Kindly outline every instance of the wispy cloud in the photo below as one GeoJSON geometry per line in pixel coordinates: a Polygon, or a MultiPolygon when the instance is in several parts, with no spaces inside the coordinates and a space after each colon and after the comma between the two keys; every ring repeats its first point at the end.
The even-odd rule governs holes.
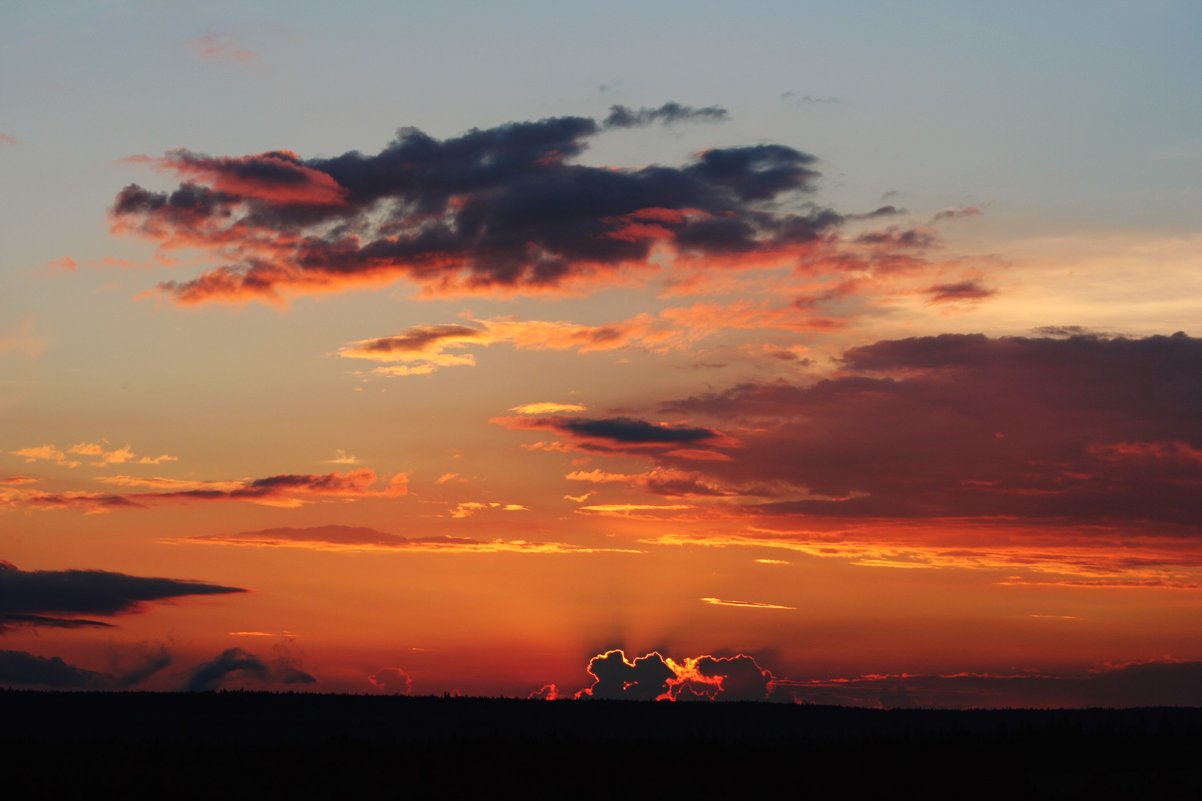
{"type": "Polygon", "coordinates": [[[225,61],[243,65],[253,63],[257,57],[253,51],[239,44],[227,34],[210,32],[188,41],[187,46],[199,58],[210,60],[225,61]]]}
{"type": "Polygon", "coordinates": [[[27,463],[46,461],[71,468],[79,467],[84,462],[71,457],[84,457],[90,459],[89,465],[96,467],[133,464],[138,465],[158,465],[168,462],[178,461],[178,457],[166,454],[155,456],[142,456],[135,454],[129,445],[111,449],[105,439],[97,442],[86,442],[78,443],[63,450],[52,444],[28,447],[12,451],[13,455],[23,457],[27,463]]]}
{"type": "Polygon", "coordinates": [[[222,545],[271,548],[286,547],[325,551],[375,551],[465,553],[499,553],[562,554],[581,553],[642,553],[638,548],[597,548],[558,542],[538,542],[500,539],[484,540],[462,537],[441,536],[409,537],[386,533],[365,527],[329,525],[309,528],[279,528],[221,534],[202,535],[168,540],[178,544],[222,545]]]}
{"type": "Polygon", "coordinates": [[[790,610],[795,610],[795,607],[763,602],[759,602],[735,600],[728,600],[715,597],[703,597],[699,599],[704,603],[710,605],[722,606],[751,609],[790,610]]]}

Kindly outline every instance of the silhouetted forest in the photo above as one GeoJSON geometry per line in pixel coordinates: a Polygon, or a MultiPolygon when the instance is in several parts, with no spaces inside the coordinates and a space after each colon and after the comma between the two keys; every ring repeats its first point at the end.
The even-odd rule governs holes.
{"type": "Polygon", "coordinates": [[[891,798],[961,797],[965,798],[1178,797],[1202,794],[1202,709],[1182,708],[969,711],[889,710],[755,703],[672,703],[331,695],[300,693],[227,692],[182,694],[0,691],[0,741],[7,798],[82,798],[100,793],[122,798],[274,798],[288,796],[344,798],[421,798],[511,788],[525,797],[608,797],[654,793],[787,793],[792,798],[826,798],[868,792],[891,798]]]}

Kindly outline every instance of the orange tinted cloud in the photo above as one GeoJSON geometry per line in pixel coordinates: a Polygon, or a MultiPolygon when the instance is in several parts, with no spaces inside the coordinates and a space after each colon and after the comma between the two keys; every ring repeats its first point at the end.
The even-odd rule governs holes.
{"type": "Polygon", "coordinates": [[[363,527],[328,525],[309,528],[276,528],[253,531],[206,535],[168,540],[173,543],[279,548],[285,547],[324,551],[413,551],[451,553],[527,553],[531,554],[642,553],[638,548],[595,548],[558,542],[535,542],[523,540],[481,540],[469,538],[445,536],[406,537],[363,527]]]}
{"type": "MultiPolygon", "coordinates": [[[[374,370],[379,375],[424,375],[444,366],[475,366],[475,355],[462,352],[467,348],[506,344],[521,350],[570,350],[580,353],[602,352],[637,346],[661,353],[687,348],[724,330],[776,330],[798,332],[838,327],[840,322],[816,318],[793,304],[785,305],[740,300],[725,304],[706,303],[663,309],[658,315],[640,314],[625,320],[592,326],[564,321],[520,320],[510,318],[472,319],[472,325],[452,324],[415,326],[396,335],[348,343],[337,352],[341,357],[402,364],[374,370]]],[[[554,411],[544,403],[541,413],[554,411]]],[[[578,404],[566,404],[575,412],[578,404]]]]}
{"type": "Polygon", "coordinates": [[[568,480],[604,484],[611,483],[635,487],[654,494],[675,497],[704,496],[721,496],[738,494],[731,490],[721,488],[705,482],[698,474],[680,470],[657,468],[643,473],[634,474],[605,472],[598,469],[573,471],[564,477],[568,480]]]}
{"type": "Polygon", "coordinates": [[[40,461],[47,461],[72,468],[80,466],[80,461],[70,459],[65,452],[52,445],[43,445],[23,448],[12,451],[12,454],[21,457],[28,463],[34,463],[40,461]]]}
{"type": "Polygon", "coordinates": [[[165,454],[157,456],[137,456],[128,445],[118,448],[108,448],[105,440],[97,442],[89,442],[79,443],[68,448],[64,451],[53,445],[44,445],[19,449],[11,453],[25,459],[27,463],[47,461],[64,466],[74,468],[82,464],[81,460],[69,458],[73,456],[89,457],[94,460],[89,463],[96,468],[122,464],[157,465],[167,462],[179,461],[177,457],[165,454]]]}
{"type": "Polygon", "coordinates": [[[360,460],[355,456],[348,453],[342,449],[335,449],[334,458],[325,461],[329,464],[350,465],[359,464],[360,460]]]}
{"type": "Polygon", "coordinates": [[[296,153],[282,150],[235,158],[212,158],[183,149],[168,151],[163,158],[132,157],[126,161],[133,163],[149,163],[162,170],[176,173],[187,179],[196,180],[209,186],[220,194],[283,204],[322,205],[343,203],[346,192],[327,174],[306,166],[296,153]]]}
{"type": "MultiPolygon", "coordinates": [[[[442,141],[413,128],[402,128],[394,141],[374,156],[353,151],[331,158],[305,158],[284,149],[246,156],[208,156],[181,149],[145,161],[186,178],[174,192],[151,192],[133,183],[121,192],[112,209],[113,231],[146,236],[168,249],[186,246],[201,249],[217,266],[190,280],[162,283],[159,288],[180,303],[257,300],[280,302],[290,294],[333,291],[408,278],[430,292],[536,292],[622,281],[627,273],[655,273],[666,265],[693,272],[755,267],[800,267],[817,252],[873,251],[868,258],[878,270],[925,263],[920,255],[896,252],[932,246],[933,237],[905,231],[873,241],[843,241],[838,232],[847,220],[873,219],[877,213],[846,216],[807,200],[817,185],[816,157],[785,146],[764,144],[703,150],[685,165],[624,168],[587,166],[574,160],[595,136],[616,125],[575,116],[475,129],[442,141]]],[[[668,104],[657,109],[625,110],[622,120],[677,120],[719,111],[668,104]]],[[[206,57],[240,57],[247,53],[211,35],[197,41],[206,57]]]]}
{"type": "Polygon", "coordinates": [[[759,666],[753,657],[743,654],[727,657],[704,655],[677,661],[655,651],[630,660],[620,648],[595,655],[588,663],[587,671],[594,679],[593,684],[577,693],[578,698],[676,701],[681,700],[765,701],[772,695],[775,678],[771,672],[759,666]]]}
{"type": "Polygon", "coordinates": [[[494,510],[503,511],[529,511],[526,507],[518,504],[495,502],[481,502],[469,501],[458,503],[450,512],[451,518],[460,519],[472,516],[482,511],[494,510]]]}
{"type": "Polygon", "coordinates": [[[408,478],[406,474],[395,474],[384,488],[376,490],[377,476],[371,469],[360,469],[343,473],[333,473],[322,475],[281,475],[242,481],[233,489],[206,488],[173,490],[155,493],[140,493],[127,497],[143,503],[194,501],[245,501],[269,506],[296,507],[327,498],[350,500],[369,498],[394,498],[408,494],[408,478]]]}
{"type": "Polygon", "coordinates": [[[581,404],[550,402],[534,402],[513,407],[509,410],[521,414],[528,415],[551,414],[573,413],[586,411],[587,407],[581,404]]]}
{"type": "Polygon", "coordinates": [[[698,600],[709,605],[723,606],[748,609],[791,610],[796,610],[796,607],[787,606],[764,602],[759,602],[736,600],[728,600],[715,597],[703,597],[698,600]]]}
{"type": "Polygon", "coordinates": [[[291,508],[329,499],[348,501],[372,498],[396,498],[408,493],[408,475],[395,474],[384,487],[377,489],[378,476],[368,468],[342,474],[308,475],[287,474],[263,478],[212,482],[163,478],[142,478],[126,476],[99,477],[98,481],[128,488],[147,488],[159,491],[110,494],[87,492],[47,492],[39,490],[0,486],[0,508],[52,509],[77,508],[93,514],[121,508],[135,508],[166,503],[239,501],[269,506],[291,508]]]}
{"type": "Polygon", "coordinates": [[[669,451],[646,450],[659,466],[697,471],[720,487],[761,483],[778,487],[779,500],[759,507],[760,514],[887,518],[1010,517],[1072,522],[1122,520],[1143,528],[1172,524],[1196,529],[1202,516],[1202,463],[1191,455],[1202,450],[1202,419],[1196,412],[1195,386],[1202,357],[1202,341],[1180,334],[1137,339],[1091,336],[1040,338],[952,335],[883,341],[845,351],[840,375],[806,384],[750,383],[661,405],[661,413],[722,421],[741,444],[722,461],[683,461],[669,451]]]}
{"type": "Polygon", "coordinates": [[[845,521],[802,518],[794,528],[757,526],[731,527],[725,531],[664,534],[640,540],[645,544],[756,548],[788,551],[822,559],[842,559],[859,566],[881,568],[947,568],[994,571],[1023,571],[1023,576],[999,581],[1004,584],[1056,583],[1068,586],[1197,587],[1202,580],[1202,545],[1172,530],[1160,535],[1136,535],[1115,527],[1081,525],[1075,529],[1064,523],[1054,528],[1002,521],[928,520],[923,522],[873,521],[849,525],[845,521]]]}

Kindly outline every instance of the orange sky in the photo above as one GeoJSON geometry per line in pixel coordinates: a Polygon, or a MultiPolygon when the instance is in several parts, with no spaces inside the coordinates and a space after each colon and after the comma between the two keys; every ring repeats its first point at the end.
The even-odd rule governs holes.
{"type": "MultiPolygon", "coordinates": [[[[846,148],[832,164],[795,122],[765,122],[760,134],[741,121],[777,118],[723,90],[693,105],[606,91],[589,102],[483,111],[478,119],[396,113],[391,129],[344,132],[333,124],[305,148],[271,127],[246,137],[143,133],[106,144],[103,177],[90,176],[79,231],[16,238],[0,317],[0,686],[129,689],[293,688],[317,691],[749,698],[821,703],[962,705],[1196,703],[1202,662],[1202,343],[1196,335],[1202,236],[1193,225],[1098,222],[1022,209],[1038,193],[957,185],[945,175],[921,187],[870,184],[846,148]]],[[[189,50],[192,67],[273,82],[257,51],[214,34],[189,50]]],[[[29,134],[2,134],[0,157],[18,165],[29,134]]],[[[25,171],[32,204],[51,203],[25,171]]],[[[879,154],[863,152],[864,170],[880,169],[879,154]]],[[[30,156],[48,170],[55,148],[30,156]]]]}

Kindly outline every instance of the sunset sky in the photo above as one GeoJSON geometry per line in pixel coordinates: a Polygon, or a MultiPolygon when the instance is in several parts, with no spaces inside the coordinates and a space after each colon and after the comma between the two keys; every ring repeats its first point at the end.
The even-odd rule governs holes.
{"type": "Polygon", "coordinates": [[[163,690],[237,687],[375,693],[758,699],[881,706],[1202,704],[1202,125],[1202,7],[1193,2],[865,3],[595,3],[2,3],[0,61],[0,686],[163,690]]]}

